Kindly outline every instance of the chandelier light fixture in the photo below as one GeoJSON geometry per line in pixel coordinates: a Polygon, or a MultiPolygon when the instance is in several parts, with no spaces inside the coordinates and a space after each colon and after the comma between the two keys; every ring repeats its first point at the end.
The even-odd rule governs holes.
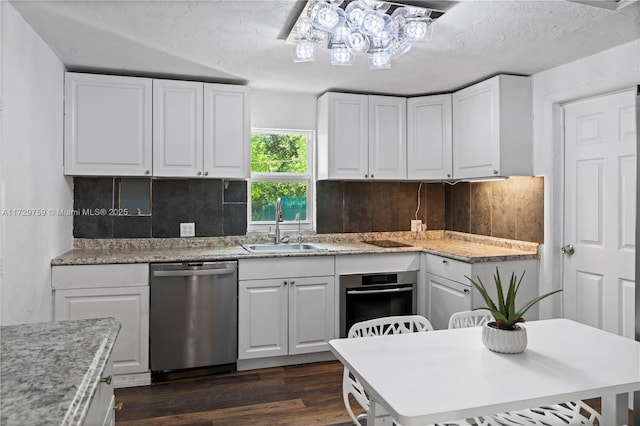
{"type": "Polygon", "coordinates": [[[390,68],[392,59],[399,57],[411,49],[413,44],[430,38],[432,22],[445,12],[438,10],[377,0],[309,0],[302,11],[285,42],[292,45],[292,58],[294,62],[306,62],[315,61],[317,47],[329,48],[331,64],[343,66],[354,65],[356,55],[367,55],[369,68],[377,70],[390,68]]]}

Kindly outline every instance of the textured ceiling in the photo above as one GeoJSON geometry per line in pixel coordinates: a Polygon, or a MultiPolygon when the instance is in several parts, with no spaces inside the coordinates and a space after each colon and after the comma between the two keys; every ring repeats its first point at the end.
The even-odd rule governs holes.
{"type": "Polygon", "coordinates": [[[18,1],[10,2],[60,58],[69,69],[140,75],[150,75],[247,84],[253,88],[318,94],[330,89],[358,92],[410,95],[450,91],[498,73],[531,74],[640,38],[640,1],[620,1],[616,10],[560,0],[429,2],[411,2],[447,10],[434,24],[433,37],[395,61],[390,70],[369,71],[365,57],[357,57],[354,67],[334,67],[329,64],[328,53],[323,50],[315,63],[291,63],[290,46],[283,44],[287,31],[304,5],[301,1],[231,0],[188,1],[102,1],[18,1]]]}

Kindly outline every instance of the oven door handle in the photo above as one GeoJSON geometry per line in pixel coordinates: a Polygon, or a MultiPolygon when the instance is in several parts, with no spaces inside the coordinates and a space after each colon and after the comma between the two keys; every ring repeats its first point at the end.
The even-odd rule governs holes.
{"type": "Polygon", "coordinates": [[[382,289],[378,290],[351,290],[346,293],[349,295],[358,295],[373,294],[388,293],[409,292],[413,291],[413,287],[405,287],[401,288],[382,289]]]}

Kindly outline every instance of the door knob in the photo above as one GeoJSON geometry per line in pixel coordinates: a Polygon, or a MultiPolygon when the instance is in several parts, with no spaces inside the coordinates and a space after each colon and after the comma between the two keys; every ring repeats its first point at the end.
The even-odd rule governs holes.
{"type": "Polygon", "coordinates": [[[562,247],[561,250],[564,254],[571,255],[572,255],[576,252],[575,251],[574,247],[570,244],[569,244],[562,247]]]}

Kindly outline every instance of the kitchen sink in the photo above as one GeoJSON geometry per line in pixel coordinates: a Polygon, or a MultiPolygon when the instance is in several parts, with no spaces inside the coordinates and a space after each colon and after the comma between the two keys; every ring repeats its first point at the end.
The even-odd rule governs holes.
{"type": "Polygon", "coordinates": [[[306,243],[298,244],[259,244],[243,245],[244,249],[251,253],[272,253],[301,252],[305,252],[322,251],[327,249],[315,245],[306,243]]]}

